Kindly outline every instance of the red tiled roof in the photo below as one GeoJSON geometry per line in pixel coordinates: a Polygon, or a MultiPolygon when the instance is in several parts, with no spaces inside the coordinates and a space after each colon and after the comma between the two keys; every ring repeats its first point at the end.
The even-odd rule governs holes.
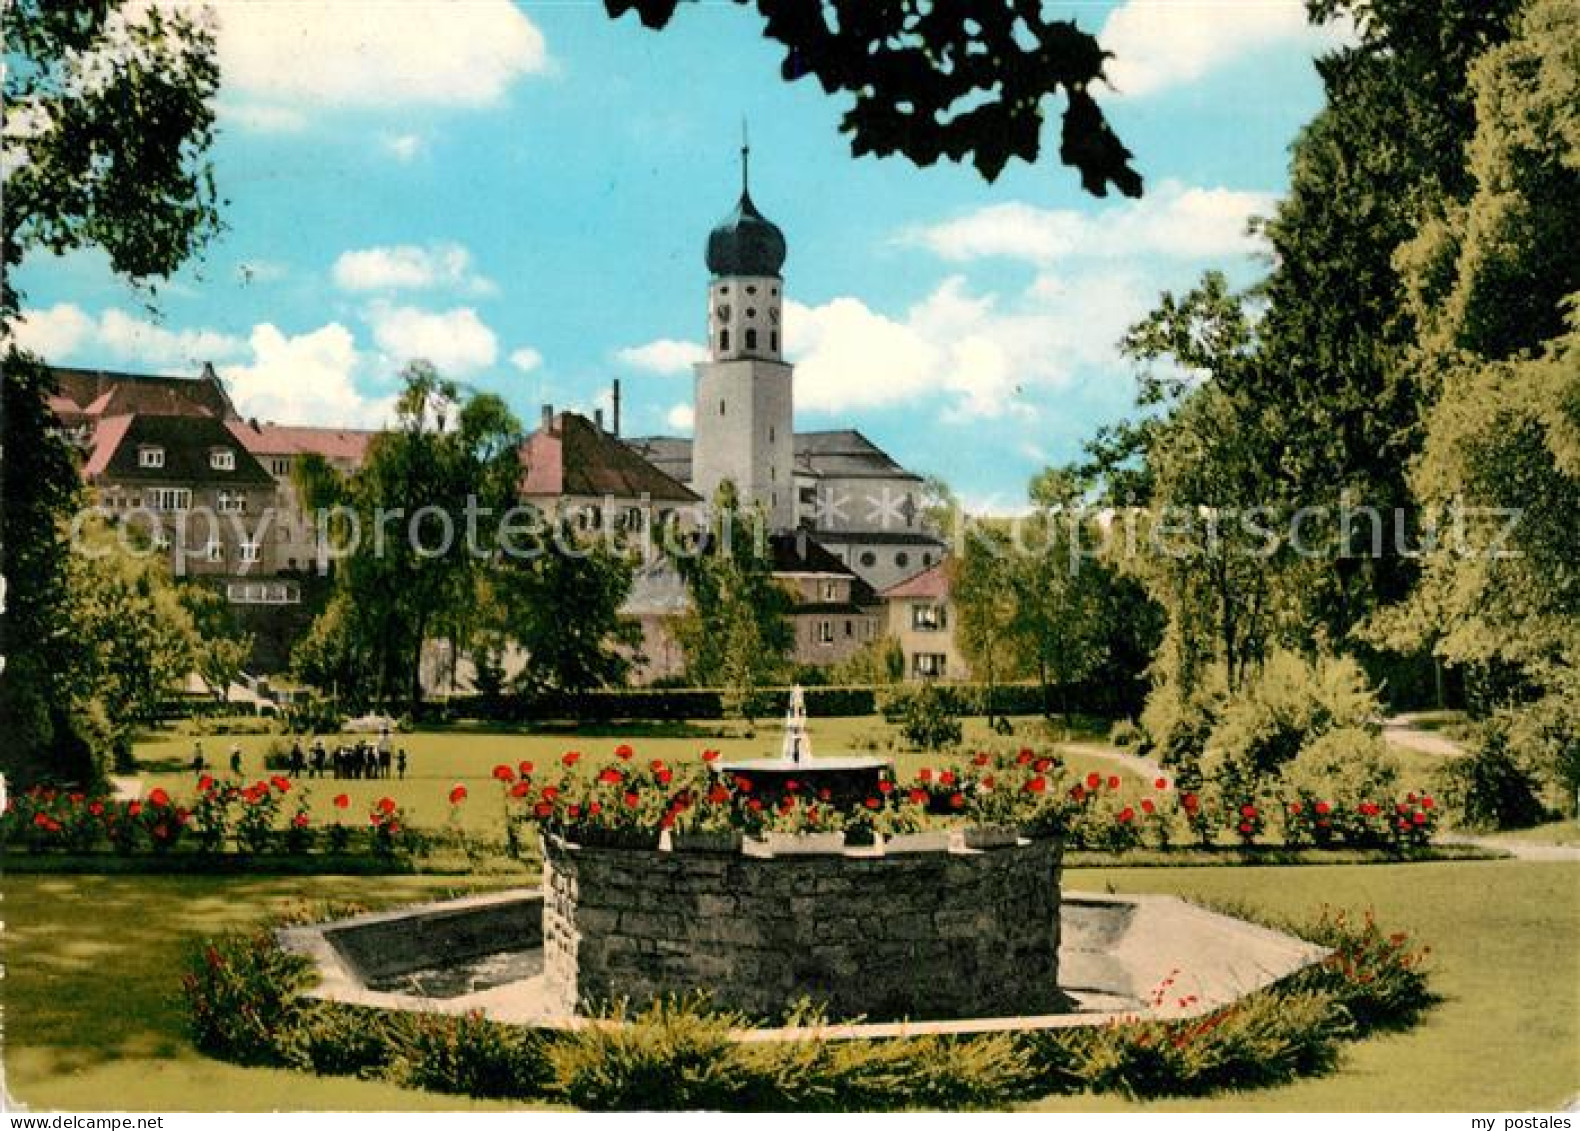
{"type": "Polygon", "coordinates": [[[82,470],[84,476],[90,478],[100,475],[106,470],[111,458],[122,442],[133,419],[131,414],[101,419],[93,431],[91,450],[82,470]]]}
{"type": "Polygon", "coordinates": [[[276,456],[318,454],[329,460],[337,460],[360,464],[373,437],[379,434],[375,431],[301,426],[255,425],[251,423],[231,422],[231,430],[249,451],[256,456],[276,456]]]}
{"type": "Polygon", "coordinates": [[[653,500],[692,503],[699,501],[699,496],[583,416],[567,412],[555,416],[552,429],[535,431],[522,445],[518,453],[523,469],[520,490],[526,498],[577,497],[638,499],[645,495],[653,500]]]}
{"type": "Polygon", "coordinates": [[[205,416],[233,419],[236,414],[223,385],[210,367],[206,365],[197,377],[152,376],[110,371],[52,367],[57,396],[76,407],[75,411],[94,416],[104,416],[134,413],[205,416]]]}
{"type": "Polygon", "coordinates": [[[950,583],[945,561],[941,561],[932,567],[901,581],[882,591],[881,596],[886,599],[924,598],[939,599],[947,598],[950,593],[950,583]]]}

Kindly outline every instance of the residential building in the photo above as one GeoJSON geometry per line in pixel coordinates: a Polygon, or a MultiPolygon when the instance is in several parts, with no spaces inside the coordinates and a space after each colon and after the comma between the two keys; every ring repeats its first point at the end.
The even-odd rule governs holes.
{"type": "Polygon", "coordinates": [[[965,680],[970,678],[969,668],[955,641],[957,610],[952,600],[948,561],[944,561],[884,590],[880,595],[887,606],[887,633],[898,642],[904,658],[905,677],[909,680],[965,680]]]}

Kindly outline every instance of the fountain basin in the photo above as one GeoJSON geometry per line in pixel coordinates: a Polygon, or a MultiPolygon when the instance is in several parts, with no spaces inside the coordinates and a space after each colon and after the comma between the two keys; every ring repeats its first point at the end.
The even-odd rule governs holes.
{"type": "Polygon", "coordinates": [[[827,789],[832,804],[846,806],[858,804],[864,799],[878,794],[878,784],[892,766],[892,760],[870,756],[834,756],[809,758],[796,762],[781,758],[747,759],[718,764],[714,771],[748,780],[756,794],[771,802],[788,792],[789,783],[795,782],[803,796],[818,796],[819,791],[827,789]]]}

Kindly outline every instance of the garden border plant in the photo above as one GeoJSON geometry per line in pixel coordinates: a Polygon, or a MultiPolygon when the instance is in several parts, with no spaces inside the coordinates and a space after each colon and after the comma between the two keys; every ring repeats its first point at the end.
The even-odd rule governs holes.
{"type": "MultiPolygon", "coordinates": [[[[308,962],[283,950],[270,930],[224,935],[195,947],[182,980],[190,1030],[199,1049],[220,1059],[371,1079],[478,1097],[568,1102],[587,1109],[821,1110],[996,1107],[1054,1094],[1117,1093],[1133,1098],[1202,1095],[1225,1089],[1268,1086],[1331,1071],[1341,1062],[1343,1042],[1410,1026],[1433,1002],[1424,965],[1430,951],[1403,932],[1386,932],[1371,916],[1325,909],[1297,932],[1333,951],[1326,960],[1220,1010],[1186,1019],[1142,1019],[1093,1027],[955,1036],[831,1039],[808,1034],[770,1042],[741,1042],[734,1036],[750,1019],[710,1010],[704,997],[659,1002],[631,1016],[617,1010],[603,1022],[574,1030],[537,1029],[487,1020],[479,1015],[411,1014],[315,1000],[302,995],[313,980],[308,962]]],[[[1173,977],[1152,989],[1154,1005],[1171,1004],[1173,977]]],[[[809,1013],[798,1021],[813,1030],[824,1020],[809,1013]]]]}

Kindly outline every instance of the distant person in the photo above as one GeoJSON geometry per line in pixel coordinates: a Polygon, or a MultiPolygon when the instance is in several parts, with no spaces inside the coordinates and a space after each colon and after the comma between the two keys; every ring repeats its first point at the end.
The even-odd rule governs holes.
{"type": "Polygon", "coordinates": [[[377,746],[377,758],[379,777],[388,778],[391,761],[391,738],[388,726],[383,726],[380,730],[377,746]]]}
{"type": "Polygon", "coordinates": [[[403,781],[406,775],[408,761],[406,749],[400,748],[396,757],[396,762],[399,778],[403,781]]]}
{"type": "Polygon", "coordinates": [[[293,742],[289,757],[288,770],[289,776],[293,778],[299,778],[305,768],[306,760],[299,740],[293,742]]]}
{"type": "Polygon", "coordinates": [[[242,753],[239,744],[233,743],[230,749],[229,764],[231,773],[239,778],[242,773],[242,753]]]}
{"type": "Polygon", "coordinates": [[[191,768],[195,776],[201,776],[204,772],[206,768],[206,761],[203,752],[201,741],[194,742],[193,756],[191,762],[191,768]]]}
{"type": "Polygon", "coordinates": [[[317,738],[314,743],[312,748],[310,776],[314,778],[322,778],[324,773],[326,760],[326,752],[321,738],[317,738]]]}

